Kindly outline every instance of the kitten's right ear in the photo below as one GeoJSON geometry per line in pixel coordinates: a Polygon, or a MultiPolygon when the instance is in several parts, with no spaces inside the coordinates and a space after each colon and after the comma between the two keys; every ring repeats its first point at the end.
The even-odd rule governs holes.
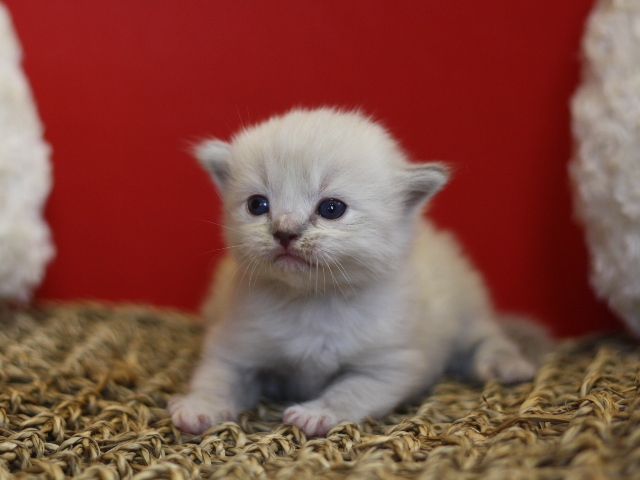
{"type": "Polygon", "coordinates": [[[200,143],[195,146],[193,153],[203,167],[209,172],[218,188],[224,190],[230,174],[229,162],[230,150],[230,144],[226,142],[215,139],[211,139],[200,143]]]}
{"type": "Polygon", "coordinates": [[[413,164],[402,171],[403,178],[402,179],[405,190],[405,204],[412,210],[421,206],[425,203],[438,191],[446,184],[450,176],[449,169],[445,164],[437,162],[422,163],[413,164]]]}

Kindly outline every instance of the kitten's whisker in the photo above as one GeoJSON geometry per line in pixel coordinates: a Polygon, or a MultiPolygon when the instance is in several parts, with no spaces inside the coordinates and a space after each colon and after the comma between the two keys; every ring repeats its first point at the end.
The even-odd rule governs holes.
{"type": "Polygon", "coordinates": [[[344,251],[334,248],[335,251],[343,255],[347,256],[360,263],[369,269],[376,277],[377,278],[379,278],[379,273],[366,263],[358,258],[344,251]]]}
{"type": "Polygon", "coordinates": [[[355,294],[356,291],[348,275],[348,274],[340,262],[336,259],[333,259],[334,262],[352,290],[355,294]]]}
{"type": "MultiPolygon", "coordinates": [[[[218,252],[209,260],[209,267],[219,258],[221,254],[227,254],[232,251],[244,247],[249,246],[249,244],[242,244],[238,245],[230,246],[211,250],[197,255],[200,256],[215,252],[218,252]]],[[[234,276],[238,269],[237,267],[236,269],[232,274],[229,280],[230,282],[234,276]]]]}
{"type": "Polygon", "coordinates": [[[333,286],[334,290],[334,294],[338,295],[338,293],[337,287],[336,282],[337,284],[335,276],[333,274],[331,267],[328,262],[328,261],[325,260],[325,264],[330,275],[331,285],[333,286]]]}
{"type": "Polygon", "coordinates": [[[214,249],[201,253],[197,254],[197,256],[205,255],[210,253],[217,252],[225,250],[231,250],[243,247],[248,246],[248,244],[239,244],[241,245],[228,246],[214,249]]]}
{"type": "Polygon", "coordinates": [[[242,130],[245,130],[246,128],[243,120],[240,113],[238,105],[236,105],[236,109],[240,123],[242,130]]]}
{"type": "Polygon", "coordinates": [[[315,272],[316,270],[315,289],[315,299],[317,303],[318,293],[318,280],[319,272],[318,261],[316,257],[316,265],[315,272]]]}
{"type": "Polygon", "coordinates": [[[236,299],[239,292],[244,278],[245,278],[247,271],[252,264],[257,255],[258,254],[253,254],[242,262],[241,266],[246,264],[249,260],[249,264],[244,268],[244,272],[242,276],[239,281],[239,287],[237,291],[236,292],[236,299]]]}
{"type": "Polygon", "coordinates": [[[237,233],[242,234],[243,232],[234,229],[223,224],[222,224],[208,220],[195,218],[196,217],[190,217],[194,220],[212,224],[221,227],[232,231],[237,233]]]}
{"type": "Polygon", "coordinates": [[[238,265],[235,271],[234,270],[234,274],[241,268],[249,261],[253,258],[253,255],[251,255],[243,258],[243,259],[238,265]]]}
{"type": "Polygon", "coordinates": [[[334,287],[334,292],[337,286],[337,288],[338,288],[346,300],[348,301],[348,299],[346,295],[340,286],[335,276],[332,271],[331,267],[328,262],[325,261],[326,263],[333,281],[334,287]]]}
{"type": "Polygon", "coordinates": [[[249,276],[247,285],[250,293],[252,289],[252,278],[253,272],[259,262],[259,257],[258,259],[256,255],[252,261],[250,265],[246,268],[248,272],[250,268],[250,276],[249,276]]]}
{"type": "Polygon", "coordinates": [[[310,288],[311,288],[311,278],[312,268],[309,268],[309,275],[306,289],[305,294],[305,300],[307,296],[310,288]]]}
{"type": "MultiPolygon", "coordinates": [[[[266,266],[261,267],[263,268],[258,268],[255,273],[255,276],[253,282],[253,287],[255,288],[261,276],[263,277],[265,272],[266,272],[266,266]]],[[[257,263],[260,264],[260,262],[257,263]]]]}
{"type": "Polygon", "coordinates": [[[231,277],[230,281],[235,275],[244,263],[246,262],[247,258],[244,259],[244,260],[237,265],[234,271],[231,276],[231,277]]]}
{"type": "Polygon", "coordinates": [[[349,300],[344,292],[341,287],[339,283],[335,277],[332,272],[331,267],[329,267],[329,270],[332,277],[334,281],[334,286],[337,286],[338,289],[346,300],[348,301],[349,300]]]}
{"type": "MultiPolygon", "coordinates": [[[[243,280],[254,262],[254,258],[252,257],[250,261],[248,262],[246,266],[243,267],[243,274],[240,279],[239,283],[240,287],[242,287],[244,282],[243,281],[243,280]]],[[[250,291],[250,287],[248,290],[250,291]]]]}
{"type": "MultiPolygon", "coordinates": [[[[251,270],[249,280],[248,282],[250,289],[252,284],[252,279],[254,271],[256,267],[259,263],[259,258],[258,258],[253,265],[253,267],[251,270]]],[[[257,280],[257,275],[256,278],[257,280]]]]}
{"type": "Polygon", "coordinates": [[[326,276],[325,267],[326,266],[322,265],[323,275],[323,295],[327,296],[326,295],[326,276]]]}
{"type": "Polygon", "coordinates": [[[215,189],[216,194],[218,198],[222,204],[225,210],[230,214],[231,214],[231,211],[224,200],[223,196],[222,196],[217,187],[215,189]]]}
{"type": "Polygon", "coordinates": [[[349,280],[343,271],[342,266],[338,261],[332,258],[327,255],[326,255],[322,258],[324,258],[325,262],[330,270],[331,273],[331,268],[330,263],[334,265],[339,271],[349,284],[349,280]]]}
{"type": "MultiPolygon", "coordinates": [[[[310,290],[313,290],[313,282],[312,284],[311,279],[313,272],[313,265],[309,259],[309,279],[307,283],[308,287],[306,287],[310,290]]],[[[317,297],[317,292],[316,295],[317,297]]]]}

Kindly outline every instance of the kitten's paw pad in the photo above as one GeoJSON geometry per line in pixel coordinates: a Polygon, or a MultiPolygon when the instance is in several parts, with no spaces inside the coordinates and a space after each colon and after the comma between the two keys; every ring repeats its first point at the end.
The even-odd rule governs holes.
{"type": "Polygon", "coordinates": [[[286,409],[283,415],[283,422],[295,425],[309,437],[325,436],[330,429],[338,423],[338,418],[334,413],[325,408],[313,407],[307,407],[303,405],[295,405],[286,409]]]}
{"type": "Polygon", "coordinates": [[[536,368],[534,364],[522,357],[520,353],[516,350],[499,348],[485,352],[476,359],[475,368],[475,375],[477,379],[484,382],[493,379],[497,379],[505,383],[515,383],[529,380],[533,378],[536,372],[536,368]]]}
{"type": "Polygon", "coordinates": [[[224,421],[233,420],[233,415],[230,409],[224,409],[198,397],[188,395],[180,397],[173,397],[169,402],[167,407],[171,415],[172,421],[179,429],[187,433],[195,434],[199,434],[213,425],[224,421]]]}

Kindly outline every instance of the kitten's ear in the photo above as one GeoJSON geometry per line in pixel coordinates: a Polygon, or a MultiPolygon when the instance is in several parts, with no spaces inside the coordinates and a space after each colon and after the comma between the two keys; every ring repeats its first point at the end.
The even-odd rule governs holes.
{"type": "Polygon", "coordinates": [[[405,204],[412,210],[423,205],[427,201],[446,184],[450,176],[448,167],[442,163],[430,162],[431,163],[413,164],[405,168],[402,173],[402,179],[405,192],[405,204]]]}
{"type": "Polygon", "coordinates": [[[228,180],[230,172],[229,164],[230,148],[229,143],[215,139],[211,139],[200,143],[195,146],[193,153],[203,167],[209,172],[218,188],[224,190],[228,180]]]}

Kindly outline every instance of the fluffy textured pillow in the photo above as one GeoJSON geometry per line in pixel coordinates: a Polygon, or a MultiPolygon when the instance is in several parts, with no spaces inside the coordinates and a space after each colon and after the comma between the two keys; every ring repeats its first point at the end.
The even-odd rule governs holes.
{"type": "Polygon", "coordinates": [[[50,147],[43,141],[43,131],[29,87],[20,66],[21,51],[6,7],[0,4],[0,298],[21,301],[29,300],[34,289],[42,280],[45,267],[54,252],[49,229],[43,218],[42,211],[51,186],[50,147]]]}
{"type": "Polygon", "coordinates": [[[591,281],[599,296],[607,300],[611,308],[621,316],[636,335],[640,335],[640,3],[636,0],[601,0],[596,5],[588,21],[582,48],[585,60],[583,81],[573,99],[572,108],[574,135],[577,143],[575,157],[571,163],[570,170],[575,192],[577,211],[584,224],[591,257],[591,281]]]}

